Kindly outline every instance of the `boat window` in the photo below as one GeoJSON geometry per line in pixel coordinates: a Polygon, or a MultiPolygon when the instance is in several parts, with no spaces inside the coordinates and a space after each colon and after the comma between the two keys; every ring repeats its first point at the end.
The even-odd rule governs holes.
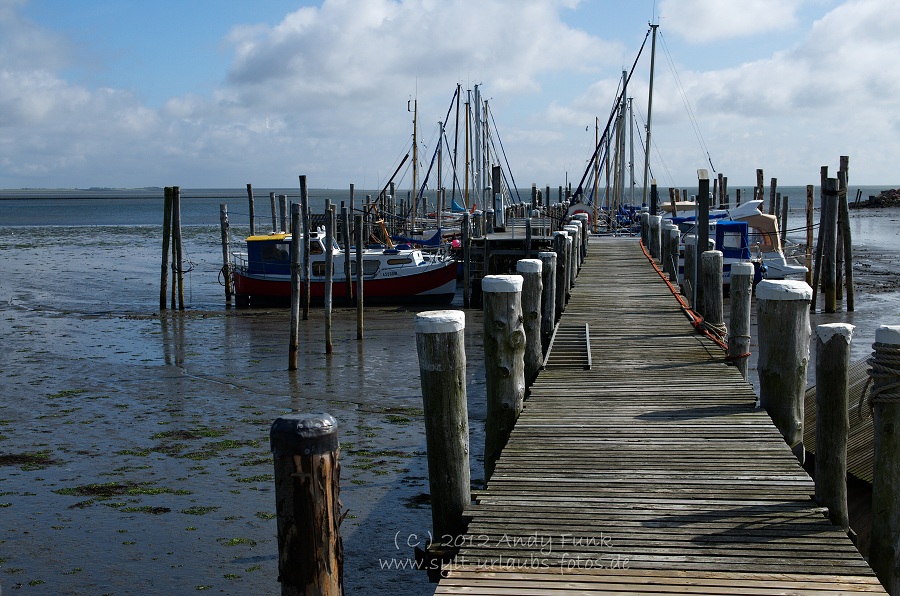
{"type": "MultiPolygon", "coordinates": [[[[380,266],[380,262],[377,260],[363,259],[363,276],[372,276],[376,274],[380,266]]],[[[357,274],[357,264],[354,259],[351,263],[351,275],[354,276],[357,274]]]]}
{"type": "MultiPolygon", "coordinates": [[[[316,277],[325,277],[327,269],[325,261],[316,261],[311,263],[312,269],[312,275],[316,277]]],[[[332,267],[332,275],[334,271],[332,267]]]]}
{"type": "Polygon", "coordinates": [[[742,235],[740,232],[734,233],[735,232],[730,233],[726,232],[723,239],[723,249],[742,249],[742,235]]]}
{"type": "Polygon", "coordinates": [[[401,257],[388,259],[387,262],[390,265],[403,265],[412,263],[412,258],[408,257],[401,257]]]}
{"type": "Polygon", "coordinates": [[[263,247],[261,251],[261,257],[263,262],[276,263],[290,263],[290,258],[289,245],[286,243],[272,243],[263,247]]]}
{"type": "Polygon", "coordinates": [[[310,254],[313,255],[323,254],[324,250],[321,244],[318,240],[311,240],[309,245],[310,247],[310,254]]]}

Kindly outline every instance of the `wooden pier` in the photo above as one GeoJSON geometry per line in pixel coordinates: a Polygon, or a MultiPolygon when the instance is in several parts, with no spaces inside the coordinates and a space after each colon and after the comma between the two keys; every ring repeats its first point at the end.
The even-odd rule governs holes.
{"type": "Polygon", "coordinates": [[[509,594],[526,595],[604,593],[655,594],[829,594],[884,591],[845,533],[834,527],[813,500],[814,486],[765,412],[755,407],[756,395],[734,367],[725,363],[722,350],[693,329],[669,289],[651,267],[635,239],[595,239],[560,324],[589,336],[589,345],[569,362],[550,353],[551,366],[540,372],[486,490],[476,495],[476,504],[467,510],[468,533],[456,542],[460,549],[454,562],[445,568],[436,594],[509,594]]]}

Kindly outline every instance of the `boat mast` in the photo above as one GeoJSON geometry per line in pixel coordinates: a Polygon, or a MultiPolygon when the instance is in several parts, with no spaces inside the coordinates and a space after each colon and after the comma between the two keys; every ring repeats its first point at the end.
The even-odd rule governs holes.
{"type": "MultiPolygon", "coordinates": [[[[484,197],[485,204],[490,200],[493,205],[493,197],[495,193],[499,192],[499,189],[492,188],[492,184],[490,152],[490,130],[488,114],[488,101],[484,99],[483,115],[484,125],[484,162],[482,168],[484,179],[484,190],[481,194],[489,196],[484,197]]],[[[497,205],[494,205],[495,212],[500,210],[497,205]]]]}
{"type": "Polygon", "coordinates": [[[475,84],[474,89],[474,122],[473,141],[474,157],[473,186],[477,195],[483,200],[483,193],[481,190],[483,178],[482,149],[481,107],[481,102],[479,86],[475,84]]]}
{"type": "MultiPolygon", "coordinates": [[[[467,210],[469,206],[469,170],[470,166],[469,147],[469,135],[470,107],[470,103],[468,100],[465,104],[465,192],[464,196],[467,210]]],[[[471,93],[469,90],[467,93],[471,93]]]]}
{"type": "Polygon", "coordinates": [[[593,224],[595,233],[599,231],[598,225],[599,209],[599,182],[600,168],[599,170],[600,157],[599,153],[596,149],[599,145],[599,117],[595,116],[595,145],[594,174],[593,211],[593,224]]]}
{"type": "Polygon", "coordinates": [[[460,100],[461,84],[457,83],[456,102],[455,127],[453,154],[453,160],[452,167],[453,171],[452,188],[452,200],[455,201],[455,191],[456,193],[458,179],[457,178],[457,155],[458,145],[460,100]]]}
{"type": "Polygon", "coordinates": [[[618,163],[619,167],[619,182],[617,198],[618,200],[618,205],[624,204],[625,190],[625,182],[626,156],[625,152],[627,128],[625,127],[627,112],[627,101],[626,97],[627,91],[627,71],[622,70],[623,86],[622,101],[620,106],[619,121],[620,128],[619,133],[619,145],[617,148],[620,158],[618,163]]]}
{"type": "Polygon", "coordinates": [[[628,121],[628,128],[630,144],[630,157],[629,161],[630,181],[630,203],[632,207],[634,206],[635,192],[634,159],[634,144],[633,111],[633,97],[628,99],[629,110],[628,121]]]}
{"type": "MultiPolygon", "coordinates": [[[[412,168],[412,181],[414,197],[414,209],[413,222],[418,214],[419,200],[418,183],[417,168],[418,164],[417,149],[417,98],[413,102],[413,138],[412,157],[413,161],[412,168]]],[[[424,207],[423,205],[423,211],[427,211],[424,207]]]]}
{"type": "Polygon", "coordinates": [[[651,122],[654,76],[656,39],[658,24],[656,25],[651,25],[652,32],[651,61],[649,83],[648,110],[646,128],[645,157],[643,184],[643,204],[647,204],[648,191],[649,161],[651,142],[651,122]]]}
{"type": "Polygon", "coordinates": [[[437,207],[436,211],[437,227],[440,231],[443,217],[443,207],[442,168],[442,159],[443,149],[442,145],[444,132],[444,122],[438,122],[439,130],[437,165],[437,193],[438,191],[437,207]]]}

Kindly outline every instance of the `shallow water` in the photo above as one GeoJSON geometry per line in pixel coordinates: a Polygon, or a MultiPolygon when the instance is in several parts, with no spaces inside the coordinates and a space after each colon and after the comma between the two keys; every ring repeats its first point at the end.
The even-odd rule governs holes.
{"type": "MultiPolygon", "coordinates": [[[[324,355],[323,313],[315,308],[301,327],[301,371],[287,372],[288,311],[227,309],[217,278],[221,259],[218,225],[193,224],[184,228],[186,252],[193,268],[186,278],[187,313],[158,312],[160,226],[120,225],[1,226],[0,331],[4,339],[0,368],[4,379],[0,393],[0,587],[35,593],[182,593],[198,589],[237,594],[278,592],[272,468],[267,431],[272,420],[289,411],[330,412],[340,423],[343,505],[349,512],[341,528],[345,550],[345,584],[348,594],[431,594],[433,589],[422,572],[383,568],[408,562],[431,528],[418,366],[412,329],[413,308],[367,308],[365,340],[357,343],[355,310],[337,308],[334,319],[334,355],[324,355]]],[[[813,323],[847,320],[857,325],[853,359],[869,354],[876,325],[898,322],[897,253],[877,244],[860,259],[861,286],[852,315],[813,315],[813,323]]],[[[468,388],[473,485],[481,487],[484,410],[484,380],[479,311],[467,315],[468,388]]],[[[860,244],[885,232],[874,216],[860,217],[860,244]]]]}

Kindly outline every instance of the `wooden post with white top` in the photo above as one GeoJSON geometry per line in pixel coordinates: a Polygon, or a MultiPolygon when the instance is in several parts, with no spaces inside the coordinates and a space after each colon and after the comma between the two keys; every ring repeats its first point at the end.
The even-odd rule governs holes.
{"type": "Polygon", "coordinates": [[[530,385],[535,379],[542,363],[541,334],[542,302],[543,285],[542,280],[542,261],[538,259],[524,259],[517,261],[516,270],[523,279],[521,298],[521,306],[526,342],[524,357],[524,372],[526,386],[530,385]]]}
{"type": "Polygon", "coordinates": [[[809,307],[812,295],[812,288],[804,282],[787,280],[763,280],[756,287],[759,354],[758,367],[760,406],[765,408],[800,462],[804,462],[803,425],[804,397],[806,385],[806,373],[809,357],[810,322],[809,307]]]}
{"type": "Polygon", "coordinates": [[[486,486],[489,481],[501,452],[523,407],[525,391],[524,358],[526,340],[521,307],[522,277],[517,275],[489,275],[482,279],[484,310],[483,320],[487,408],[486,412],[484,461],[486,486]]]}
{"type": "Polygon", "coordinates": [[[748,356],[750,348],[751,305],[752,285],[754,274],[754,267],[752,263],[745,262],[731,264],[730,295],[730,310],[728,340],[728,357],[736,365],[742,376],[746,381],[748,374],[748,356]]]}

